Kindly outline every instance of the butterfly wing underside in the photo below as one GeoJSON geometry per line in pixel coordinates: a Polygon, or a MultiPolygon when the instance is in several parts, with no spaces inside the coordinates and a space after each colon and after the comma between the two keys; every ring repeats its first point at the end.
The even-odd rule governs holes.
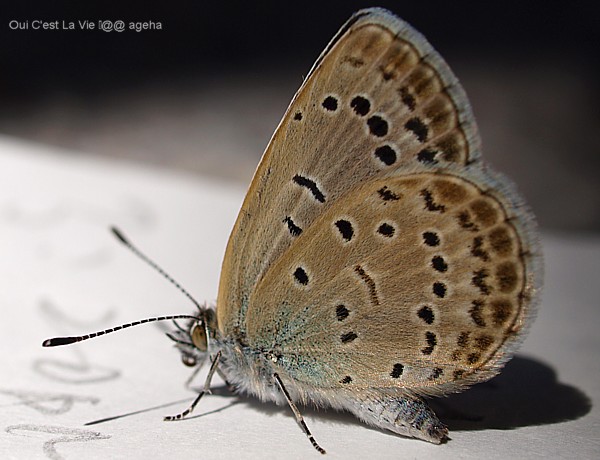
{"type": "Polygon", "coordinates": [[[479,161],[480,141],[466,96],[449,68],[422,36],[403,21],[381,10],[373,9],[355,14],[327,47],[298,91],[270,142],[253,179],[230,238],[223,263],[217,306],[219,329],[224,336],[244,337],[244,342],[257,346],[279,346],[293,369],[295,359],[304,360],[303,365],[324,356],[325,350],[346,353],[344,360],[362,365],[365,374],[351,376],[331,360],[323,359],[318,370],[327,386],[349,384],[379,386],[437,387],[470,374],[476,368],[494,369],[501,360],[508,334],[492,333],[494,318],[502,317],[503,331],[519,330],[528,314],[532,286],[527,258],[533,243],[511,244],[507,254],[485,260],[480,253],[492,254],[499,241],[525,241],[528,230],[509,224],[519,200],[492,195],[479,200],[480,207],[493,209],[494,225],[484,227],[477,221],[477,183],[495,181],[484,173],[479,161]],[[497,295],[500,259],[507,263],[510,308],[493,310],[491,297],[486,305],[477,307],[478,294],[487,285],[497,295]],[[447,246],[437,253],[414,228],[431,218],[431,234],[438,235],[441,227],[455,229],[449,234],[463,245],[451,255],[447,246]],[[466,257],[464,265],[449,267],[441,275],[432,266],[434,256],[445,262],[462,255],[466,257]],[[377,334],[369,336],[359,330],[358,323],[381,326],[377,334]],[[444,333],[457,321],[464,326],[465,336],[444,333]],[[405,317],[407,325],[392,332],[386,325],[405,317]],[[459,290],[472,304],[457,307],[455,296],[459,290]],[[388,349],[401,343],[414,343],[411,352],[388,349]],[[447,287],[443,300],[434,292],[435,282],[447,287]],[[449,278],[458,277],[459,289],[449,290],[449,278]],[[441,174],[438,183],[427,178],[433,170],[441,174]],[[453,203],[449,188],[465,200],[453,203]],[[419,262],[421,268],[408,276],[406,272],[419,262]],[[384,367],[375,357],[384,354],[387,360],[384,367]],[[448,211],[436,212],[436,206],[447,206],[448,211]],[[463,226],[471,224],[478,230],[470,232],[463,226]],[[424,285],[423,292],[415,292],[418,284],[424,285]],[[420,332],[410,330],[412,320],[420,332]],[[452,312],[442,315],[444,307],[452,312]],[[373,321],[374,311],[381,315],[373,321]]]}
{"type": "Polygon", "coordinates": [[[219,328],[226,334],[243,329],[249,296],[264,273],[304,229],[340,196],[361,182],[417,162],[466,164],[478,158],[479,140],[473,118],[463,90],[442,59],[418,32],[396,17],[377,9],[353,16],[323,52],[293,100],[271,140],[255,174],[229,240],[222,268],[218,299],[219,328]]]}

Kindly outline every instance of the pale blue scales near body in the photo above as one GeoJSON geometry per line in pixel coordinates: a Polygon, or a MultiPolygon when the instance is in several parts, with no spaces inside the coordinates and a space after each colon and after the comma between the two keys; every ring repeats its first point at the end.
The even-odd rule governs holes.
{"type": "MultiPolygon", "coordinates": [[[[201,366],[208,357],[212,363],[204,391],[216,371],[237,391],[291,406],[297,421],[317,450],[323,453],[304,422],[296,404],[345,409],[372,426],[438,444],[448,438],[448,430],[422,398],[461,391],[496,375],[513,355],[532,322],[542,283],[542,259],[533,216],[508,180],[484,166],[476,124],[466,94],[443,59],[416,30],[388,11],[374,7],[356,12],[331,41],[311,69],[276,130],[257,169],[231,235],[224,258],[216,308],[199,307],[197,314],[146,320],[190,318],[190,324],[169,334],[180,350],[185,364],[201,366]]],[[[101,334],[47,340],[45,346],[62,345],[101,334]]],[[[170,420],[188,415],[205,392],[200,394],[189,409],[170,420]]],[[[117,237],[138,252],[120,232],[117,237]]]]}

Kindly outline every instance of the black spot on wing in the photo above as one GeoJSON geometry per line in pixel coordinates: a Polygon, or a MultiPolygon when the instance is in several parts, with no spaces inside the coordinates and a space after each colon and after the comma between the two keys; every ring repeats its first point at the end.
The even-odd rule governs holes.
{"type": "Polygon", "coordinates": [[[387,223],[383,223],[378,227],[377,232],[381,235],[385,237],[390,238],[394,235],[395,231],[395,227],[387,223]]]}
{"type": "Polygon", "coordinates": [[[439,162],[436,159],[437,151],[427,148],[426,148],[422,150],[417,154],[417,160],[422,163],[425,164],[435,164],[439,162]]]}
{"type": "Polygon", "coordinates": [[[404,365],[400,364],[401,363],[398,363],[394,364],[393,368],[390,374],[391,377],[394,378],[399,378],[403,373],[404,369],[404,365]]]}
{"type": "Polygon", "coordinates": [[[301,228],[295,224],[291,217],[287,216],[286,216],[283,221],[283,222],[287,224],[288,228],[289,231],[292,236],[299,236],[302,232],[302,228],[301,228]]]}
{"type": "Polygon", "coordinates": [[[357,115],[362,116],[366,115],[370,112],[371,105],[369,100],[361,96],[356,96],[351,100],[350,105],[351,107],[357,115]]]}
{"type": "Polygon", "coordinates": [[[448,268],[448,266],[443,257],[439,256],[434,256],[432,259],[432,266],[436,271],[441,272],[446,272],[448,268]]]}
{"type": "Polygon", "coordinates": [[[400,199],[400,195],[392,191],[386,186],[385,186],[378,190],[378,193],[380,197],[383,201],[396,201],[400,199]]]}
{"type": "Polygon", "coordinates": [[[378,115],[373,115],[367,120],[367,124],[369,128],[371,134],[377,137],[383,137],[387,135],[389,126],[388,127],[388,122],[378,115]]]}
{"type": "Polygon", "coordinates": [[[355,332],[351,331],[346,333],[345,333],[340,336],[340,339],[343,344],[348,343],[354,341],[358,336],[355,332]]]}
{"type": "Polygon", "coordinates": [[[401,99],[403,103],[410,111],[414,111],[416,107],[416,99],[409,88],[407,87],[401,87],[398,91],[400,95],[401,99]]]}
{"type": "Polygon", "coordinates": [[[315,199],[323,204],[325,201],[325,197],[321,190],[318,187],[316,183],[312,180],[303,176],[297,174],[293,178],[293,180],[296,184],[309,190],[315,199]]]}
{"type": "Polygon", "coordinates": [[[332,96],[328,96],[323,100],[322,105],[326,110],[331,111],[336,111],[338,107],[338,99],[332,96]]]}
{"type": "Polygon", "coordinates": [[[301,267],[297,267],[293,274],[294,278],[295,278],[296,282],[302,285],[307,285],[309,281],[309,279],[308,275],[305,270],[301,267]]]}
{"type": "Polygon", "coordinates": [[[428,306],[423,306],[417,313],[418,317],[422,319],[426,324],[431,324],[433,323],[435,318],[433,310],[428,306]]]}
{"type": "Polygon", "coordinates": [[[424,354],[427,355],[433,354],[432,353],[434,349],[437,344],[437,339],[436,334],[430,331],[428,331],[425,336],[426,340],[427,346],[420,351],[424,354]]]}
{"type": "Polygon", "coordinates": [[[418,141],[422,143],[426,141],[428,136],[429,130],[426,124],[422,120],[417,117],[415,117],[408,120],[405,124],[405,128],[410,131],[416,136],[418,141]]]}
{"type": "Polygon", "coordinates": [[[336,308],[336,316],[338,321],[342,321],[349,317],[349,310],[343,305],[338,305],[336,308]]]}
{"type": "Polygon", "coordinates": [[[351,241],[354,234],[354,230],[352,225],[350,221],[344,219],[340,219],[334,223],[343,239],[347,242],[351,241]]]}
{"type": "Polygon", "coordinates": [[[391,146],[387,145],[383,145],[375,149],[374,154],[379,160],[387,166],[390,166],[396,162],[398,156],[395,150],[391,146]]]}
{"type": "Polygon", "coordinates": [[[358,274],[361,279],[366,285],[368,289],[372,305],[379,305],[379,301],[377,289],[376,285],[374,281],[371,277],[359,264],[354,267],[354,271],[358,274]]]}
{"type": "Polygon", "coordinates": [[[433,292],[436,296],[440,298],[444,298],[446,296],[447,290],[446,286],[444,283],[440,282],[436,282],[434,283],[433,284],[433,292]]]}
{"type": "Polygon", "coordinates": [[[427,189],[422,189],[420,194],[423,198],[425,202],[425,208],[432,212],[436,212],[445,213],[445,207],[443,204],[439,204],[434,201],[433,195],[431,191],[427,189]]]}
{"type": "Polygon", "coordinates": [[[422,236],[424,241],[426,245],[433,247],[438,246],[440,243],[439,236],[434,232],[424,232],[422,236]]]}

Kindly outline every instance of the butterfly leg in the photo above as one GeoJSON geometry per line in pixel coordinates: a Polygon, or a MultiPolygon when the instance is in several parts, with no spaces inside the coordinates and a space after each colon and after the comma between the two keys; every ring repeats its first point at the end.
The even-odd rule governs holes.
{"type": "Polygon", "coordinates": [[[352,404],[348,409],[366,423],[394,432],[403,436],[418,438],[435,444],[439,444],[447,439],[448,429],[438,418],[423,399],[415,395],[394,396],[383,394],[370,395],[352,404]]]}
{"type": "Polygon", "coordinates": [[[292,400],[281,379],[277,373],[274,373],[273,376],[284,396],[287,402],[294,414],[297,422],[300,427],[309,439],[311,443],[316,450],[322,454],[324,454],[327,452],[322,448],[321,448],[314,438],[307,426],[300,412],[292,400]]]}
{"type": "Polygon", "coordinates": [[[182,419],[191,413],[204,395],[206,393],[211,394],[210,387],[212,378],[217,368],[221,355],[221,350],[215,356],[214,360],[213,360],[206,379],[203,390],[201,391],[191,405],[184,411],[174,416],[165,416],[164,419],[166,421],[171,421],[178,420],[182,419]]]}

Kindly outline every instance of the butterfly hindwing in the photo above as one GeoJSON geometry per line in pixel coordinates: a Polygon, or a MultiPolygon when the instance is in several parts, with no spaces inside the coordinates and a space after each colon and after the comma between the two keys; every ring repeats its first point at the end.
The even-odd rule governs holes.
{"type": "Polygon", "coordinates": [[[249,344],[254,349],[272,349],[294,382],[311,386],[369,388],[405,388],[417,393],[440,394],[487,378],[496,373],[519,338],[521,330],[531,313],[530,300],[533,294],[534,276],[530,269],[532,244],[524,230],[513,223],[521,212],[509,208],[502,196],[482,193],[481,185],[491,181],[479,172],[466,173],[416,170],[368,182],[344,196],[318,217],[312,224],[269,269],[252,294],[246,322],[249,344]]]}

